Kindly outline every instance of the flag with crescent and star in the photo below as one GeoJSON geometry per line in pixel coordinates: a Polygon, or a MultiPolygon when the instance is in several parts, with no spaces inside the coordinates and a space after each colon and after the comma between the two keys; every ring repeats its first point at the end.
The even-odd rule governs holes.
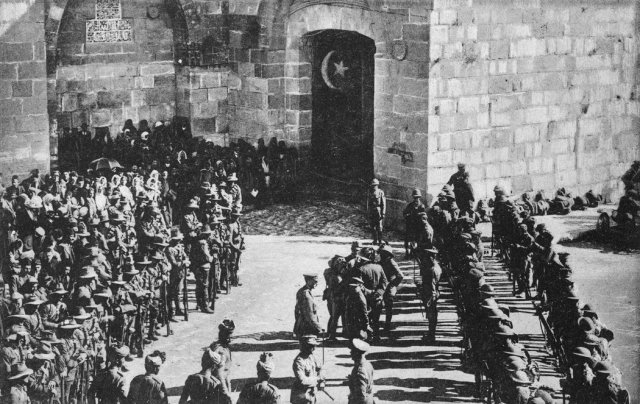
{"type": "Polygon", "coordinates": [[[352,83],[350,79],[353,75],[354,68],[350,60],[339,52],[335,50],[331,50],[323,58],[321,66],[321,72],[323,80],[326,86],[333,90],[343,91],[347,91],[351,89],[352,83]]]}

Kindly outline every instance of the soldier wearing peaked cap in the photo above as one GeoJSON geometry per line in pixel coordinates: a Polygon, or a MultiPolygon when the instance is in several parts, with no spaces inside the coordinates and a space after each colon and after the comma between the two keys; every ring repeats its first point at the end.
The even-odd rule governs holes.
{"type": "Polygon", "coordinates": [[[300,351],[294,360],[293,365],[293,370],[295,378],[291,390],[290,402],[293,404],[315,404],[317,391],[324,388],[324,378],[321,373],[322,366],[318,361],[313,353],[315,349],[319,344],[315,335],[303,335],[300,339],[300,351]]]}
{"type": "Polygon", "coordinates": [[[271,353],[263,352],[257,364],[257,382],[253,384],[246,384],[240,394],[237,404],[281,404],[281,394],[277,387],[269,382],[272,373],[275,369],[275,364],[271,353]]]}
{"type": "Polygon", "coordinates": [[[420,229],[420,219],[419,215],[422,213],[426,213],[427,209],[421,199],[422,195],[420,189],[413,189],[412,196],[413,200],[404,208],[403,214],[405,221],[405,238],[404,242],[405,252],[408,257],[409,253],[409,243],[417,241],[417,235],[420,229]]]}
{"type": "Polygon", "coordinates": [[[159,370],[164,361],[163,356],[155,353],[145,357],[145,369],[146,373],[134,377],[129,388],[128,400],[133,403],[162,404],[168,404],[168,396],[164,382],[158,376],[159,370]]]}
{"type": "Polygon", "coordinates": [[[313,299],[312,291],[318,284],[318,274],[304,274],[305,285],[298,290],[296,294],[295,321],[293,332],[298,338],[304,335],[320,335],[323,331],[319,321],[316,304],[313,299]]]}
{"type": "Polygon", "coordinates": [[[382,267],[388,282],[387,288],[384,293],[383,298],[386,313],[385,330],[386,332],[390,332],[394,298],[397,292],[397,287],[400,285],[404,278],[398,264],[395,260],[392,248],[388,245],[384,245],[379,250],[380,259],[380,264],[382,267]]]}
{"type": "Polygon", "coordinates": [[[379,182],[375,177],[371,183],[367,198],[367,210],[369,222],[373,237],[373,244],[378,244],[382,242],[382,235],[384,218],[386,213],[386,200],[385,193],[379,187],[379,182]]]}
{"type": "Polygon", "coordinates": [[[349,388],[350,393],[348,399],[348,404],[375,404],[373,393],[373,384],[374,370],[372,364],[366,359],[365,355],[371,347],[364,340],[354,339],[350,341],[351,357],[354,362],[354,367],[348,378],[349,388]]]}

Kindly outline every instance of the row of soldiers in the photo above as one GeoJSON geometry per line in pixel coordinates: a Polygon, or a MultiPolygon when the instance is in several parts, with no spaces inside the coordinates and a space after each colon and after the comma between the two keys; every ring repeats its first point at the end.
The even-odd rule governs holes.
{"type": "Polygon", "coordinates": [[[609,344],[613,339],[613,333],[599,320],[596,312],[587,304],[581,306],[573,279],[568,253],[557,252],[553,245],[553,237],[544,224],[538,224],[526,211],[522,211],[506,197],[502,188],[496,187],[494,191],[496,198],[493,219],[493,232],[500,258],[509,266],[514,282],[514,294],[525,292],[526,297],[541,301],[536,305],[536,311],[543,325],[548,331],[546,336],[561,368],[567,376],[562,389],[570,395],[570,402],[582,404],[609,403],[625,403],[629,396],[621,386],[621,373],[611,362],[609,354],[609,344]],[[535,297],[531,295],[530,288],[535,287],[537,292],[535,297]]]}
{"type": "Polygon", "coordinates": [[[187,275],[190,270],[195,273],[197,305],[204,312],[211,314],[218,292],[239,285],[238,271],[243,241],[239,220],[242,208],[241,192],[235,192],[237,178],[233,172],[227,179],[231,184],[230,193],[225,193],[205,182],[188,193],[192,196],[188,210],[178,213],[179,223],[172,227],[172,216],[164,214],[171,202],[163,188],[166,184],[155,170],[145,176],[135,173],[131,182],[123,180],[129,176],[106,172],[104,178],[56,171],[45,180],[36,173],[21,183],[16,180],[6,189],[0,187],[2,238],[2,298],[0,302],[0,324],[3,340],[0,362],[0,394],[10,398],[13,390],[25,390],[13,381],[26,379],[28,395],[41,401],[57,400],[64,403],[86,402],[91,379],[105,364],[111,346],[128,349],[125,362],[143,354],[145,345],[157,339],[163,326],[171,335],[171,323],[177,321],[177,315],[188,315],[187,275]],[[54,367],[41,361],[52,356],[54,367]]]}

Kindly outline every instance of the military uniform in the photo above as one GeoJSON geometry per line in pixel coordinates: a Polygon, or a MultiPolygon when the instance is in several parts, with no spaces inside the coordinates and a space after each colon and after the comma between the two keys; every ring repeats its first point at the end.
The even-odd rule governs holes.
{"type": "Polygon", "coordinates": [[[156,375],[148,374],[135,376],[130,385],[128,397],[128,400],[133,403],[158,404],[168,404],[168,398],[165,384],[156,375]]]}
{"type": "Polygon", "coordinates": [[[373,382],[374,370],[372,365],[366,358],[362,357],[355,365],[348,379],[349,391],[348,404],[374,404],[375,402],[373,394],[373,382]]]}
{"type": "Polygon", "coordinates": [[[317,308],[312,296],[311,289],[306,285],[297,291],[296,295],[295,318],[293,333],[299,337],[310,334],[318,336],[322,332],[322,328],[319,322],[319,318],[317,312],[317,308]]]}
{"type": "Polygon", "coordinates": [[[393,257],[394,256],[384,252],[381,256],[380,264],[384,272],[386,278],[389,282],[383,296],[383,299],[386,313],[385,330],[389,331],[392,317],[394,298],[397,292],[397,288],[403,280],[404,278],[398,264],[393,257]]]}
{"type": "Polygon", "coordinates": [[[184,275],[185,277],[184,271],[188,258],[182,244],[177,244],[167,248],[167,256],[168,260],[171,265],[171,269],[169,277],[168,303],[171,316],[175,313],[179,314],[182,313],[181,303],[184,275]]]}
{"type": "Polygon", "coordinates": [[[376,263],[368,262],[356,269],[356,273],[362,278],[365,290],[365,296],[367,299],[368,307],[370,311],[369,315],[370,325],[372,329],[374,339],[378,339],[379,325],[379,319],[384,305],[383,300],[384,294],[387,288],[388,282],[384,272],[382,266],[376,263]]]}
{"type": "Polygon", "coordinates": [[[321,366],[313,354],[306,355],[299,353],[296,357],[293,364],[293,370],[295,378],[291,390],[291,395],[290,402],[293,404],[316,404],[316,399],[317,390],[318,383],[321,379],[320,373],[321,366]]]}
{"type": "Polygon", "coordinates": [[[437,320],[437,302],[439,295],[439,281],[442,274],[442,270],[439,264],[434,260],[432,265],[421,261],[420,266],[420,272],[422,280],[421,293],[429,328],[428,337],[430,339],[435,339],[437,320]]]}
{"type": "Polygon", "coordinates": [[[194,404],[231,404],[231,400],[223,388],[222,382],[212,375],[207,375],[200,373],[189,375],[185,383],[180,401],[181,404],[186,402],[186,398],[192,398],[187,402],[194,404]]]}
{"type": "Polygon", "coordinates": [[[267,381],[263,381],[253,384],[247,384],[242,390],[238,399],[237,404],[281,404],[281,394],[277,387],[267,381]]]}
{"type": "Polygon", "coordinates": [[[126,381],[123,374],[115,367],[101,371],[97,375],[88,391],[89,396],[95,396],[100,404],[122,404],[126,403],[127,397],[125,393],[126,387],[126,381]]]}
{"type": "MultiPolygon", "coordinates": [[[[384,191],[376,187],[371,189],[370,190],[367,197],[367,209],[369,217],[369,222],[371,230],[373,234],[373,243],[376,244],[382,242],[383,221],[386,213],[386,199],[384,191]]],[[[378,185],[377,179],[371,185],[378,185]]]]}
{"type": "Polygon", "coordinates": [[[23,384],[13,384],[10,388],[8,393],[6,397],[2,397],[4,398],[3,402],[7,404],[30,404],[31,402],[27,392],[27,386],[23,384]]]}
{"type": "Polygon", "coordinates": [[[417,234],[420,230],[420,213],[426,213],[427,209],[420,198],[419,199],[420,194],[418,190],[415,190],[413,194],[415,199],[407,205],[403,211],[403,216],[405,220],[405,238],[404,242],[405,252],[409,254],[409,243],[416,242],[417,234]]]}
{"type": "Polygon", "coordinates": [[[448,184],[454,187],[453,191],[455,195],[455,199],[458,206],[462,212],[472,215],[475,199],[473,188],[469,181],[469,173],[465,171],[458,171],[450,177],[448,184]]]}

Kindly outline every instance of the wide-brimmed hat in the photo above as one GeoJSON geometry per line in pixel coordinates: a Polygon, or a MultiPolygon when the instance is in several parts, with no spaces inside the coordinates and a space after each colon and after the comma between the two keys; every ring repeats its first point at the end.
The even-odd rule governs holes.
{"type": "Polygon", "coordinates": [[[496,327],[496,332],[495,330],[494,335],[498,336],[507,337],[515,336],[516,335],[512,328],[509,327],[501,323],[496,327]]]}
{"type": "Polygon", "coordinates": [[[202,228],[199,234],[201,236],[207,236],[212,234],[213,232],[208,224],[205,224],[202,228]]]}
{"type": "Polygon", "coordinates": [[[158,251],[154,251],[151,255],[150,258],[153,260],[162,260],[165,258],[163,254],[158,251]]]}
{"type": "Polygon", "coordinates": [[[378,179],[375,178],[371,181],[370,186],[375,186],[380,184],[378,179]]]}
{"type": "Polygon", "coordinates": [[[151,260],[150,262],[147,256],[143,256],[141,259],[135,262],[135,265],[140,266],[148,265],[152,264],[151,260]]]}
{"type": "Polygon", "coordinates": [[[84,305],[84,307],[85,309],[94,310],[100,307],[101,305],[96,303],[94,299],[92,298],[91,297],[86,305],[84,305]]]}
{"type": "Polygon", "coordinates": [[[86,312],[85,308],[81,306],[76,306],[72,316],[74,320],[79,321],[84,321],[90,318],[91,316],[90,314],[86,312]]]}
{"type": "Polygon", "coordinates": [[[519,371],[511,372],[510,371],[509,376],[512,381],[517,384],[527,385],[531,385],[532,383],[530,379],[528,378],[527,373],[521,370],[517,370],[519,371]]]}
{"type": "Polygon", "coordinates": [[[412,197],[414,198],[418,197],[422,197],[421,191],[418,189],[414,189],[412,192],[412,197]]]}
{"type": "Polygon", "coordinates": [[[37,359],[44,360],[51,360],[55,359],[55,355],[50,345],[46,343],[41,343],[41,344],[34,354],[34,355],[37,359]]]}
{"type": "Polygon", "coordinates": [[[44,303],[45,302],[41,300],[37,297],[33,295],[31,295],[26,298],[23,304],[25,306],[29,305],[38,306],[44,303]]]}
{"type": "Polygon", "coordinates": [[[596,374],[605,375],[609,375],[615,373],[615,369],[614,365],[607,361],[601,361],[597,363],[596,363],[592,371],[596,374]]]}
{"type": "Polygon", "coordinates": [[[187,204],[186,208],[191,209],[198,209],[200,208],[196,201],[192,199],[191,201],[190,199],[188,206],[187,204]]]}
{"type": "Polygon", "coordinates": [[[165,242],[164,238],[160,236],[155,236],[153,239],[153,245],[159,247],[167,247],[169,244],[165,242]]]}
{"type": "Polygon", "coordinates": [[[43,330],[45,331],[41,331],[41,338],[40,342],[46,343],[50,345],[62,344],[64,342],[63,341],[59,339],[53,330],[43,330]]]}
{"type": "Polygon", "coordinates": [[[580,346],[574,349],[570,354],[576,357],[583,358],[592,359],[592,355],[588,348],[580,346]]]}
{"type": "Polygon", "coordinates": [[[79,273],[78,278],[83,279],[94,279],[98,277],[98,276],[93,266],[87,265],[89,266],[86,266],[82,267],[80,274],[79,273]]]}
{"type": "Polygon", "coordinates": [[[237,207],[235,207],[230,211],[231,216],[242,216],[241,209],[237,207]]]}
{"type": "MultiPolygon", "coordinates": [[[[122,273],[117,275],[117,277],[111,281],[111,285],[118,286],[124,286],[127,282],[123,280],[123,275],[122,273]]],[[[140,272],[138,271],[134,269],[134,271],[136,271],[136,274],[140,272]]]]}
{"type": "Polygon", "coordinates": [[[15,380],[23,378],[33,374],[34,371],[28,367],[26,365],[23,361],[15,364],[11,365],[11,372],[7,379],[8,380],[15,380]]]}
{"type": "Polygon", "coordinates": [[[238,180],[238,178],[235,172],[234,172],[227,177],[227,181],[230,182],[237,182],[238,180]]]}

